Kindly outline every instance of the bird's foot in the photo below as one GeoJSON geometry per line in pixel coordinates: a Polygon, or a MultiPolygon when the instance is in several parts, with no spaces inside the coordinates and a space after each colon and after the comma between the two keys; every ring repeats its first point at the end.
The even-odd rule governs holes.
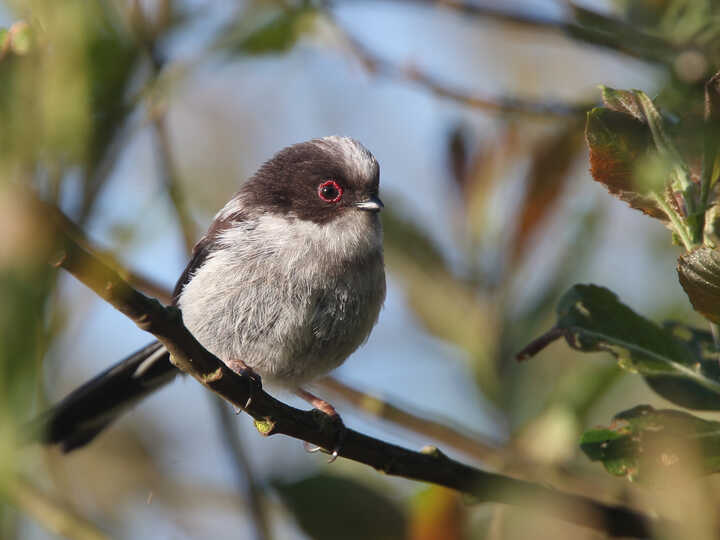
{"type": "MultiPolygon", "coordinates": [[[[328,463],[335,461],[341,451],[346,435],[347,430],[340,416],[332,405],[326,401],[303,389],[299,388],[294,393],[312,405],[316,409],[328,416],[328,420],[336,424],[338,437],[330,456],[328,463]]],[[[308,442],[303,443],[307,452],[316,452],[323,449],[308,442]]]]}
{"type": "Polygon", "coordinates": [[[253,382],[247,401],[242,409],[235,407],[236,414],[238,414],[249,407],[255,394],[262,390],[262,379],[260,375],[256,373],[253,369],[244,362],[238,359],[227,361],[227,366],[235,372],[242,376],[247,377],[253,382]]]}
{"type": "Polygon", "coordinates": [[[302,399],[311,404],[314,408],[319,410],[331,418],[337,417],[339,420],[339,415],[335,409],[330,403],[299,387],[295,392],[297,396],[301,397],[302,399]]]}

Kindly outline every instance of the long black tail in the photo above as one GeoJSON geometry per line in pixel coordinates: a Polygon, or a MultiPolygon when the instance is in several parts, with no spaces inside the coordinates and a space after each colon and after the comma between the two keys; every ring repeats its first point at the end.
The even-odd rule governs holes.
{"type": "Polygon", "coordinates": [[[141,399],[173,380],[179,372],[169,361],[169,355],[163,345],[156,341],[126,358],[78,388],[38,419],[33,431],[47,444],[59,444],[63,451],[67,452],[87,444],[124,412],[141,399]]]}

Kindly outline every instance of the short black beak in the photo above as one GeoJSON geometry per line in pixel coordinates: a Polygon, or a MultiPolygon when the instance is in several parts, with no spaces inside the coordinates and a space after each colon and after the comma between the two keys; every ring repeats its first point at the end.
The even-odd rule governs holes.
{"type": "Polygon", "coordinates": [[[359,209],[372,212],[379,212],[384,206],[381,200],[376,196],[371,196],[369,199],[355,203],[354,202],[354,206],[359,209]]]}

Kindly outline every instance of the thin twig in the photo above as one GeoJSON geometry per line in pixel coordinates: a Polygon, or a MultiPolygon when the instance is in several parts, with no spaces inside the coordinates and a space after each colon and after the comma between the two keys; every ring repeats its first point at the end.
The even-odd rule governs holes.
{"type": "MultiPolygon", "coordinates": [[[[181,186],[167,126],[167,103],[160,104],[153,101],[154,93],[151,93],[147,103],[152,124],[154,137],[158,147],[160,160],[159,166],[160,174],[164,181],[164,185],[177,217],[187,252],[191,253],[197,237],[197,228],[191,215],[181,186]]],[[[144,16],[142,9],[138,4],[136,11],[140,21],[138,25],[141,29],[140,36],[144,36],[145,49],[153,70],[153,80],[158,81],[163,71],[164,59],[157,51],[157,38],[147,30],[148,24],[144,16]]]]}
{"type": "Polygon", "coordinates": [[[130,130],[130,114],[133,108],[132,104],[121,104],[122,112],[117,115],[122,117],[114,131],[113,139],[108,142],[102,158],[96,164],[83,170],[83,186],[82,197],[77,214],[79,223],[84,224],[89,220],[95,207],[96,200],[107,183],[123,150],[128,139],[127,135],[130,130]]]}
{"type": "Polygon", "coordinates": [[[45,528],[56,535],[75,540],[106,540],[110,538],[90,522],[59,504],[27,482],[19,478],[14,478],[7,481],[4,487],[10,502],[28,515],[33,517],[45,528]]]}
{"type": "Polygon", "coordinates": [[[428,437],[448,445],[470,456],[495,467],[500,467],[506,464],[508,456],[503,455],[503,450],[498,444],[494,444],[480,434],[470,432],[467,428],[457,428],[449,427],[449,421],[442,422],[430,420],[426,414],[421,415],[410,413],[407,408],[402,408],[351,387],[332,377],[326,377],[314,383],[335,394],[358,409],[376,418],[391,422],[401,427],[428,437]]]}
{"type": "Polygon", "coordinates": [[[472,495],[480,502],[496,502],[525,506],[533,510],[614,536],[648,537],[653,526],[674,528],[674,523],[651,517],[625,507],[605,504],[585,497],[559,492],[547,487],[476,469],[449,458],[435,448],[427,448],[420,452],[411,451],[344,427],[318,411],[304,411],[284,404],[262,390],[255,379],[234,372],[208,351],[194,338],[183,324],[179,310],[165,307],[135,290],[114,271],[91,253],[80,246],[65,231],[68,220],[56,207],[34,200],[43,219],[37,222],[51,224],[62,248],[54,264],[65,269],[136,323],[138,327],[152,334],[169,349],[173,363],[209,389],[253,417],[259,432],[264,435],[282,434],[305,441],[324,449],[337,449],[340,456],[367,465],[391,475],[445,486],[472,495]]]}
{"type": "Polygon", "coordinates": [[[563,467],[549,467],[547,464],[530,459],[511,440],[503,445],[497,444],[463,426],[452,426],[452,422],[446,419],[431,419],[429,414],[411,412],[406,408],[361,391],[349,386],[333,377],[326,377],[314,383],[335,394],[358,409],[376,418],[390,422],[399,427],[430,438],[476,459],[497,472],[502,472],[511,476],[535,481],[550,482],[563,489],[592,496],[602,493],[611,493],[611,481],[603,476],[593,479],[592,485],[588,485],[563,467]]]}
{"type": "Polygon", "coordinates": [[[515,10],[500,9],[496,7],[499,4],[495,1],[492,5],[484,4],[480,2],[470,2],[459,0],[395,0],[404,3],[431,6],[435,6],[452,10],[464,15],[484,18],[488,18],[519,25],[525,26],[536,29],[549,29],[564,30],[564,25],[563,21],[556,18],[545,17],[525,12],[525,13],[515,10]]]}
{"type": "Polygon", "coordinates": [[[264,540],[271,538],[269,520],[263,498],[262,490],[258,484],[247,456],[247,454],[237,430],[238,428],[237,418],[225,401],[212,395],[214,404],[222,433],[222,439],[234,464],[238,479],[238,483],[247,496],[247,501],[253,521],[255,532],[255,539],[264,540]]]}
{"type": "Polygon", "coordinates": [[[172,294],[169,288],[142,274],[127,269],[122,266],[114,254],[106,250],[98,249],[81,228],[69,219],[65,220],[65,228],[64,233],[70,237],[83,248],[94,253],[94,255],[119,274],[126,280],[145,293],[167,304],[171,303],[172,294]]]}
{"type": "MultiPolygon", "coordinates": [[[[499,447],[478,434],[471,433],[466,427],[450,428],[447,423],[431,420],[424,414],[415,414],[404,408],[356,389],[332,377],[327,377],[315,383],[335,393],[344,400],[361,410],[376,417],[396,424],[406,429],[441,442],[454,448],[489,465],[506,467],[510,460],[509,450],[499,447]]],[[[110,265],[134,287],[166,304],[170,304],[172,295],[170,290],[139,273],[119,266],[114,256],[107,252],[102,252],[101,258],[110,265]]],[[[92,250],[92,243],[73,223],[68,223],[68,233],[86,249],[92,250]]]]}
{"type": "Polygon", "coordinates": [[[649,34],[620,19],[568,2],[568,10],[573,19],[550,18],[497,7],[497,2],[492,5],[461,0],[395,0],[414,4],[431,6],[435,5],[458,12],[462,15],[494,20],[528,27],[533,29],[553,31],[563,33],[576,41],[642,60],[665,65],[671,65],[680,48],[658,36],[649,34]]]}
{"type": "Polygon", "coordinates": [[[156,111],[151,111],[153,130],[158,145],[160,160],[160,170],[163,178],[166,191],[170,199],[178,220],[178,223],[182,233],[184,244],[188,253],[191,252],[197,238],[197,229],[188,207],[180,184],[167,128],[167,121],[165,111],[156,111]]]}
{"type": "Polygon", "coordinates": [[[437,96],[454,101],[468,107],[479,109],[492,113],[503,114],[517,114],[532,118],[546,119],[556,117],[564,118],[583,115],[596,104],[589,103],[570,104],[558,101],[546,101],[542,102],[514,97],[493,97],[470,94],[450,87],[433,76],[414,66],[400,66],[380,57],[374,53],[352,36],[328,13],[329,18],[340,33],[348,48],[358,59],[368,72],[407,82],[418,84],[437,96]]]}
{"type": "Polygon", "coordinates": [[[561,328],[554,328],[537,338],[535,339],[516,354],[516,359],[519,361],[524,361],[534,356],[543,349],[547,347],[549,344],[566,335],[566,331],[561,328]]]}

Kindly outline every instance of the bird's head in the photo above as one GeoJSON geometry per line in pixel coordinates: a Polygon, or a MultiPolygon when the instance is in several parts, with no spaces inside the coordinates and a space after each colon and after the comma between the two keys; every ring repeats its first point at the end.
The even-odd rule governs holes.
{"type": "Polygon", "coordinates": [[[257,173],[246,183],[241,192],[245,203],[261,211],[276,215],[283,215],[320,224],[325,224],[360,213],[374,215],[382,209],[383,205],[378,196],[379,184],[379,166],[375,158],[362,144],[348,137],[330,136],[296,144],[283,149],[261,166],[257,173]]]}

